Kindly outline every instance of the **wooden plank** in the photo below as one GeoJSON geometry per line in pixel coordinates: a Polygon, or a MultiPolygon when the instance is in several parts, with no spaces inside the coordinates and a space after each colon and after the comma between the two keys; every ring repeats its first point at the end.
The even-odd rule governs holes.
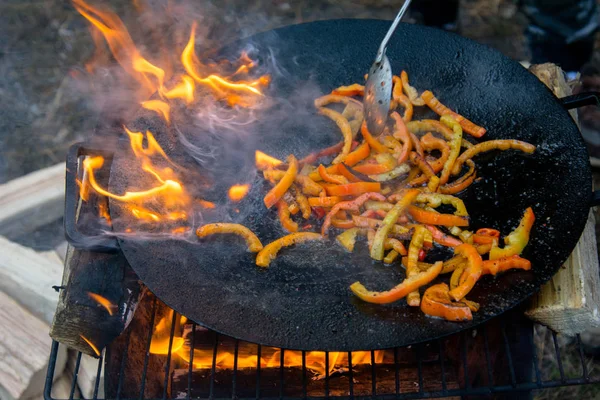
{"type": "Polygon", "coordinates": [[[52,260],[30,249],[8,240],[0,235],[0,290],[7,294],[35,315],[48,323],[52,322],[58,299],[58,294],[51,286],[60,285],[63,267],[62,263],[56,259],[52,260]]]}
{"type": "MultiPolygon", "coordinates": [[[[48,334],[49,326],[26,310],[4,293],[0,291],[0,345],[0,400],[24,399],[41,394],[43,390],[51,344],[51,340],[48,334]]],[[[66,361],[66,347],[59,354],[56,365],[55,374],[57,378],[62,374],[66,361]]]]}
{"type": "Polygon", "coordinates": [[[40,170],[0,185],[0,235],[10,238],[14,238],[26,233],[31,232],[40,227],[58,219],[63,215],[65,186],[65,164],[61,163],[54,166],[40,170]]]}
{"type": "MultiPolygon", "coordinates": [[[[573,335],[594,327],[600,326],[600,318],[598,311],[600,307],[600,277],[598,273],[598,265],[597,244],[595,234],[595,221],[591,211],[583,234],[573,252],[563,267],[541,290],[531,301],[526,315],[535,321],[545,325],[557,332],[569,335],[573,335]]],[[[566,82],[561,69],[552,63],[533,66],[529,69],[559,97],[563,97],[572,94],[572,90],[566,82]]],[[[577,122],[577,112],[572,112],[573,119],[577,122]]]]}

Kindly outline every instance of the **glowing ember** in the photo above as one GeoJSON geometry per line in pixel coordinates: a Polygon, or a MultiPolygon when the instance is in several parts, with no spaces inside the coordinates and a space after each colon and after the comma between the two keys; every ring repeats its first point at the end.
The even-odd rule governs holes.
{"type": "Polygon", "coordinates": [[[114,315],[114,311],[118,309],[118,307],[109,301],[109,300],[102,296],[95,293],[89,292],[88,291],[88,296],[93,300],[106,309],[110,316],[114,315]]]}
{"type": "Polygon", "coordinates": [[[239,185],[234,185],[229,189],[228,194],[229,198],[234,202],[238,202],[242,200],[247,194],[249,192],[250,186],[249,184],[243,184],[239,185]]]}
{"type": "Polygon", "coordinates": [[[83,340],[90,346],[97,356],[101,356],[99,355],[101,354],[98,348],[88,339],[84,336],[80,334],[80,338],[83,340]]]}

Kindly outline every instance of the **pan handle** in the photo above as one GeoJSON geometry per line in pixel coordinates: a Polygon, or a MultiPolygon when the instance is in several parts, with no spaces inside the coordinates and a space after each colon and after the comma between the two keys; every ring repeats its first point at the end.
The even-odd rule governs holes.
{"type": "MultiPolygon", "coordinates": [[[[600,92],[584,92],[577,94],[573,95],[564,97],[559,99],[565,109],[569,110],[585,106],[590,106],[595,105],[600,107],[600,92]]],[[[600,190],[593,192],[592,194],[590,203],[592,207],[600,206],[600,190]]]]}
{"type": "Polygon", "coordinates": [[[64,224],[65,236],[67,240],[73,247],[84,250],[110,253],[119,251],[118,241],[115,237],[105,236],[97,237],[87,236],[78,230],[76,221],[78,200],[79,196],[79,186],[77,185],[78,161],[79,157],[89,155],[95,155],[112,156],[104,150],[101,150],[92,148],[85,143],[76,143],[70,147],[67,157],[66,164],[66,184],[65,195],[64,224]]]}

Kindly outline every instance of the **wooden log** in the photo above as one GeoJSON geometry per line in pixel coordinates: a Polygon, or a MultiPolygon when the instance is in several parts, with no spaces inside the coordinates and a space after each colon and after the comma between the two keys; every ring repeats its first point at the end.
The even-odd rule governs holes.
{"type": "MultiPolygon", "coordinates": [[[[51,341],[48,335],[48,325],[33,315],[4,293],[0,291],[0,345],[0,400],[25,399],[39,395],[43,392],[51,341]]],[[[55,369],[55,377],[59,378],[64,369],[66,361],[66,349],[63,347],[58,356],[55,369]]]]}
{"type": "Polygon", "coordinates": [[[65,186],[65,164],[61,163],[51,167],[40,170],[0,185],[0,235],[12,238],[31,232],[42,226],[59,219],[63,214],[65,186]]]}
{"type": "Polygon", "coordinates": [[[50,260],[30,249],[0,237],[0,289],[22,305],[35,315],[48,323],[52,321],[58,298],[58,294],[51,286],[60,284],[63,267],[61,262],[55,260],[50,260]]]}
{"type": "MultiPolygon", "coordinates": [[[[561,270],[545,285],[541,289],[540,293],[533,298],[525,314],[535,321],[545,325],[557,332],[569,335],[580,333],[588,329],[600,326],[600,316],[598,312],[600,308],[600,277],[598,273],[598,267],[597,244],[595,236],[595,221],[591,211],[584,232],[573,252],[561,270]]],[[[529,69],[559,97],[563,97],[572,94],[571,89],[565,80],[561,69],[553,64],[544,64],[533,66],[529,69]]],[[[577,123],[577,115],[574,111],[572,115],[577,123]]]]}

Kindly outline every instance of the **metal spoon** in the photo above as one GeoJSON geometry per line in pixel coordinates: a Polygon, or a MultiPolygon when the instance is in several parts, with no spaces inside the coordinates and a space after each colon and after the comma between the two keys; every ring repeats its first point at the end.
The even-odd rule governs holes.
{"type": "Polygon", "coordinates": [[[364,94],[364,107],[367,126],[370,133],[374,135],[380,134],[385,128],[389,112],[392,87],[392,73],[390,63],[385,53],[387,45],[391,37],[410,4],[412,0],[405,0],[405,1],[380,45],[374,62],[369,71],[364,94]]]}

